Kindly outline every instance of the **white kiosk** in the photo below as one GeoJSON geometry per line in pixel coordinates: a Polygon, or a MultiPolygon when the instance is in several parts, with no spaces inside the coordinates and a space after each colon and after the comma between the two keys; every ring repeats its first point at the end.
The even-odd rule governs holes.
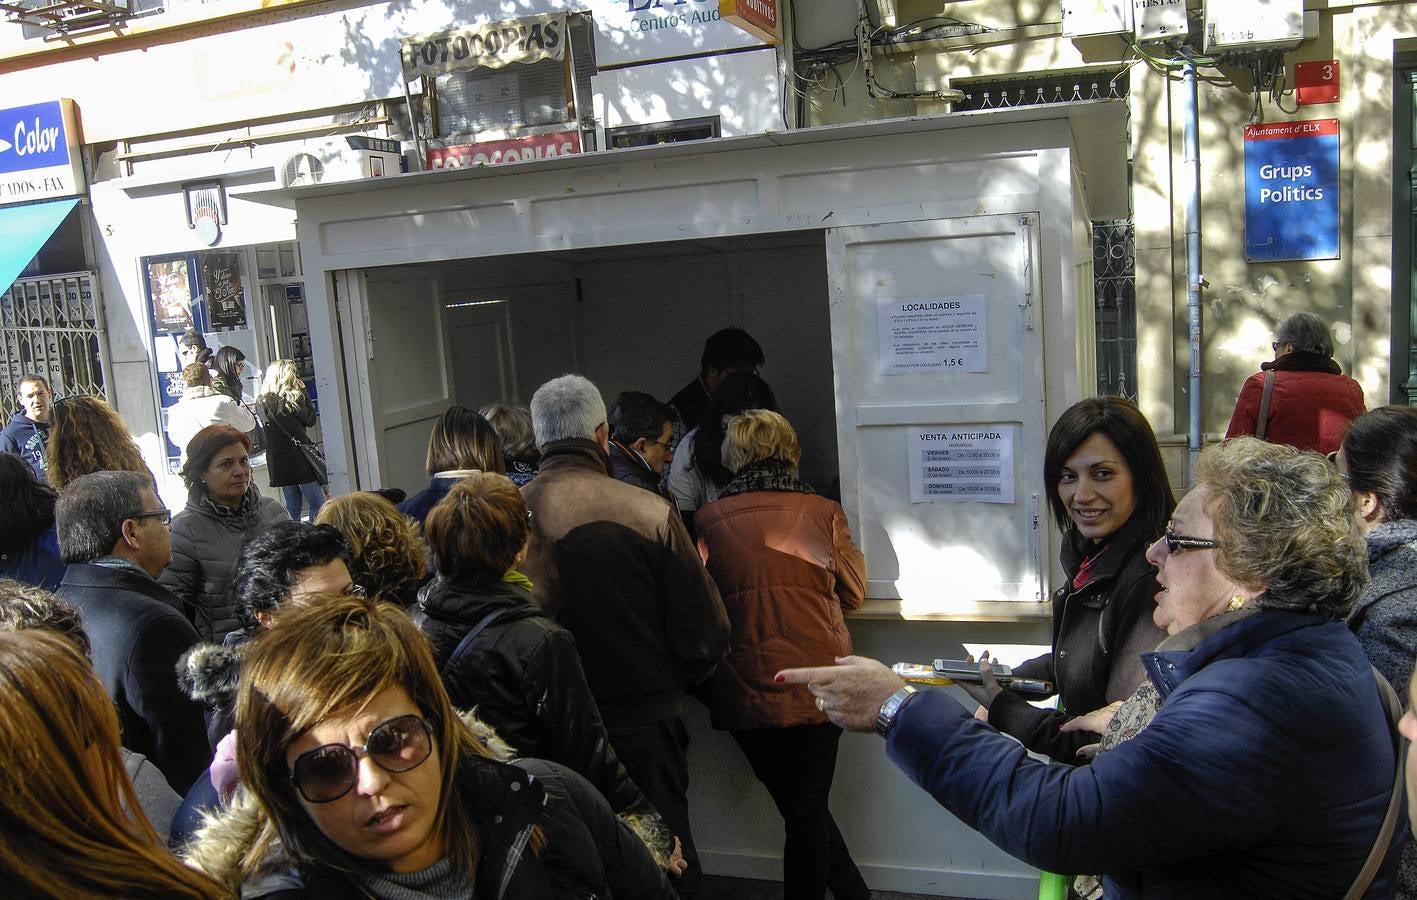
{"type": "MultiPolygon", "coordinates": [[[[1126,214],[1126,106],[1095,102],[842,126],[575,156],[487,169],[468,168],[249,195],[296,209],[327,455],[335,491],[391,485],[418,490],[430,422],[450,405],[528,398],[541,382],[569,370],[585,373],[609,398],[634,388],[666,398],[695,374],[703,337],[728,323],[745,327],[763,344],[768,360],[763,372],[803,439],[803,477],[839,492],[869,571],[868,607],[850,621],[858,652],[891,661],[960,655],[962,644],[1024,658],[1049,644],[1047,595],[1057,576],[1057,534],[1049,523],[1041,462],[1049,423],[1094,385],[1091,218],[1126,214]]],[[[848,736],[842,744],[832,805],[853,854],[872,888],[975,897],[1036,897],[1037,873],[994,848],[937,806],[889,765],[875,736],[848,736]]],[[[696,838],[708,872],[778,878],[781,822],[729,739],[713,733],[696,708],[691,757],[696,838]]]]}

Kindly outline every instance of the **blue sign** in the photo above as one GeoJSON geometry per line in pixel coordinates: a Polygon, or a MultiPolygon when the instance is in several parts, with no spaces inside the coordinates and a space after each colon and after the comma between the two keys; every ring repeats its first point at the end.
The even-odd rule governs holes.
{"type": "Polygon", "coordinates": [[[0,110],[0,174],[20,172],[36,169],[70,165],[69,142],[65,126],[62,102],[56,100],[47,102],[0,110]]]}
{"type": "Polygon", "coordinates": [[[1331,259],[1339,257],[1339,121],[1335,119],[1248,125],[1245,130],[1245,232],[1247,261],[1331,259]]]}

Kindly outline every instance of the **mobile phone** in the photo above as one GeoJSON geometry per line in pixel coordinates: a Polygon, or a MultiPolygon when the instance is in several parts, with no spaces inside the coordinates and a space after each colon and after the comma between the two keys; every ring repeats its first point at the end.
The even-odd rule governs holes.
{"type": "MultiPolygon", "coordinates": [[[[981,677],[978,663],[972,663],[966,660],[958,659],[935,659],[933,665],[934,671],[955,681],[968,682],[981,682],[981,677]]],[[[1002,684],[1007,684],[1012,677],[1012,670],[1010,666],[998,663],[991,663],[995,678],[1002,684]]]]}

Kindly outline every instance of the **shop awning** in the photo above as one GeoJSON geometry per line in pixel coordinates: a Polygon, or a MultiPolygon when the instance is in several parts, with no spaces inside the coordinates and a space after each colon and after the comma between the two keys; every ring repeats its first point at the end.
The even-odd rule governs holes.
{"type": "Polygon", "coordinates": [[[53,234],[78,202],[77,197],[55,201],[0,209],[0,294],[5,292],[53,234]]]}

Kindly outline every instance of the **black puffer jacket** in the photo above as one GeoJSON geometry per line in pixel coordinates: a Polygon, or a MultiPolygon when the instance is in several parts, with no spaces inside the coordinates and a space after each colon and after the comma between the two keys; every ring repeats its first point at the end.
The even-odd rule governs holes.
{"type": "MultiPolygon", "coordinates": [[[[1094,563],[1091,580],[1074,592],[1070,585],[1083,560],[1069,534],[1060,556],[1069,583],[1053,592],[1053,652],[1014,667],[1016,676],[1053,681],[1057,688],[1062,705],[1070,716],[1082,715],[1131,696],[1146,676],[1140,654],[1154,650],[1166,635],[1151,619],[1158,590],[1155,568],[1145,560],[1146,549],[1155,538],[1139,515],[1134,515],[1114,535],[1094,563]]],[[[996,697],[989,709],[989,721],[995,728],[1020,740],[1027,748],[1062,762],[1077,764],[1076,750],[1099,739],[1088,732],[1060,733],[1058,729],[1068,716],[1053,710],[1039,709],[1007,690],[996,697]]]]}
{"type": "MultiPolygon", "coordinates": [[[[543,760],[525,759],[509,764],[466,755],[457,774],[459,800],[470,810],[477,826],[479,859],[474,878],[478,900],[585,900],[598,897],[619,900],[674,900],[674,890],[634,833],[614,816],[599,793],[584,779],[564,767],[543,760]],[[539,854],[529,846],[534,827],[540,827],[546,844],[539,854]]],[[[188,862],[230,887],[236,876],[235,865],[258,831],[264,816],[259,806],[240,793],[236,805],[208,822],[193,844],[183,850],[188,862]]],[[[290,898],[349,898],[363,895],[360,887],[339,871],[316,864],[297,865],[286,857],[268,856],[257,875],[239,886],[243,900],[286,900],[290,898]]]]}
{"type": "Polygon", "coordinates": [[[591,695],[573,637],[534,606],[529,589],[507,581],[479,582],[438,578],[423,590],[414,620],[430,640],[453,705],[461,710],[476,707],[478,716],[522,754],[556,761],[580,773],[602,792],[615,812],[649,812],[652,808],[613,752],[595,700],[591,695]],[[451,659],[463,638],[488,615],[499,613],[455,659],[451,659]]]}

